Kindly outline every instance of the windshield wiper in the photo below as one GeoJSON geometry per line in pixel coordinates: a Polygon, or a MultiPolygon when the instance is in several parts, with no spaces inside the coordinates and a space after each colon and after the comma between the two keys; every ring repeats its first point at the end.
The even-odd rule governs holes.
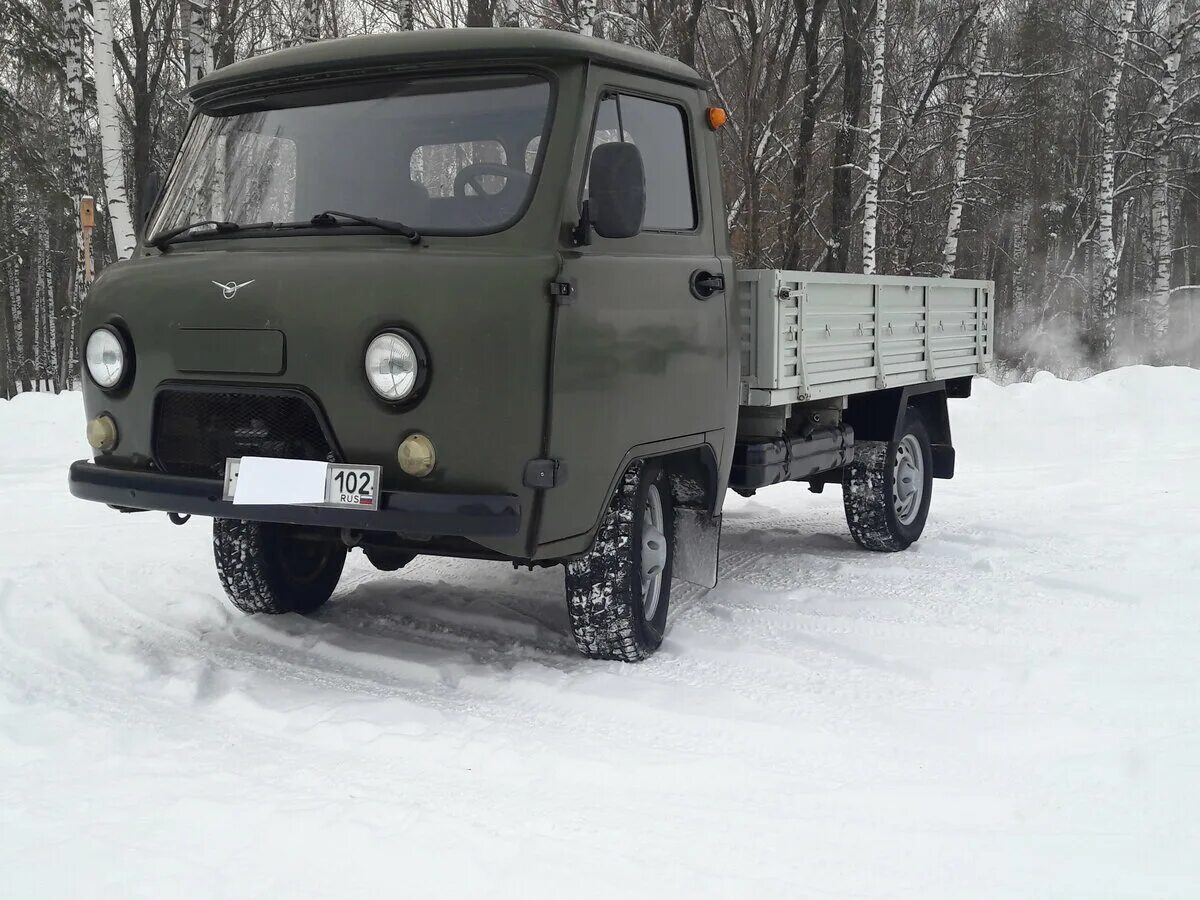
{"type": "Polygon", "coordinates": [[[159,234],[150,239],[147,243],[163,251],[171,243],[184,237],[194,230],[206,226],[213,226],[213,231],[208,233],[216,233],[225,234],[254,229],[274,228],[274,222],[265,222],[242,225],[236,222],[219,220],[199,220],[159,234]]]}
{"type": "Polygon", "coordinates": [[[406,236],[413,245],[420,243],[421,235],[417,230],[401,222],[334,210],[327,210],[313,216],[310,220],[311,225],[319,227],[329,227],[341,225],[340,219],[346,219],[356,223],[375,227],[386,232],[406,236]]]}
{"type": "Polygon", "coordinates": [[[422,238],[418,231],[401,222],[339,211],[327,210],[315,215],[306,222],[294,222],[278,223],[270,221],[243,225],[232,221],[212,220],[199,220],[159,234],[148,240],[148,244],[164,251],[171,242],[183,239],[196,229],[211,225],[212,231],[204,234],[228,234],[250,230],[295,228],[300,227],[334,227],[342,225],[344,220],[377,228],[386,232],[404,236],[413,244],[419,244],[422,238]]]}
{"type": "Polygon", "coordinates": [[[231,221],[209,220],[198,220],[156,235],[147,242],[159,249],[163,249],[167,244],[197,228],[205,226],[213,226],[215,231],[225,233],[239,230],[240,226],[236,223],[231,221]]]}

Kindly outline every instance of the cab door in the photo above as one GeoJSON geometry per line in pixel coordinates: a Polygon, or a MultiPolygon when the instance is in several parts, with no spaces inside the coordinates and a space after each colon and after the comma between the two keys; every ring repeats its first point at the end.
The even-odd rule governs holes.
{"type": "Polygon", "coordinates": [[[579,199],[587,200],[587,173],[592,147],[607,141],[624,140],[638,147],[645,171],[646,210],[640,234],[615,240],[592,233],[588,242],[564,245],[562,277],[574,286],[570,302],[558,308],[553,350],[549,449],[562,471],[557,485],[544,493],[539,540],[544,556],[553,554],[549,544],[590,532],[605,508],[613,484],[630,457],[652,455],[721,438],[729,405],[726,297],[718,290],[693,292],[692,283],[700,276],[712,289],[725,274],[714,248],[714,229],[724,227],[704,188],[711,142],[701,141],[698,89],[595,69],[589,96],[593,119],[583,152],[577,155],[579,199]]]}

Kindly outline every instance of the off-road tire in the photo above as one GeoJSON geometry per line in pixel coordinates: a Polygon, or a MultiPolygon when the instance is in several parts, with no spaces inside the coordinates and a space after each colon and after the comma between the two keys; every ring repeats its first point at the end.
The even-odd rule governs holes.
{"type": "Polygon", "coordinates": [[[669,477],[657,461],[634,462],[623,475],[607,509],[591,549],[584,556],[566,565],[565,588],[572,631],[579,651],[589,658],[633,662],[647,658],[661,645],[667,616],[672,579],[673,541],[673,509],[669,477]],[[666,551],[655,614],[648,621],[644,614],[641,563],[644,510],[651,485],[657,489],[662,508],[666,551]]]}
{"type": "Polygon", "coordinates": [[[214,555],[220,581],[231,603],[241,611],[253,614],[312,613],[328,600],[338,583],[346,557],[346,547],[335,537],[328,541],[302,540],[296,536],[296,529],[290,526],[228,519],[214,519],[213,530],[214,555]]]}
{"type": "Polygon", "coordinates": [[[895,552],[905,550],[921,536],[927,520],[932,491],[932,454],[929,436],[918,412],[910,407],[906,414],[899,439],[891,442],[873,441],[855,441],[853,461],[843,469],[843,497],[847,522],[854,540],[865,549],[878,552],[895,552]],[[922,458],[921,496],[914,518],[907,524],[897,515],[895,474],[897,453],[906,436],[914,439],[922,458]]]}

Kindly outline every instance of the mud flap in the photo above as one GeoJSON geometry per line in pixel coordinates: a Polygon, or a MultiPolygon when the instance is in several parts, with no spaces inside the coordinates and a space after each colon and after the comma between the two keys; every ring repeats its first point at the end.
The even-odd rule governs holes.
{"type": "Polygon", "coordinates": [[[721,516],[714,516],[703,510],[676,506],[674,516],[674,549],[672,563],[672,575],[674,579],[688,582],[706,588],[714,588],[717,582],[717,567],[721,528],[721,516]]]}

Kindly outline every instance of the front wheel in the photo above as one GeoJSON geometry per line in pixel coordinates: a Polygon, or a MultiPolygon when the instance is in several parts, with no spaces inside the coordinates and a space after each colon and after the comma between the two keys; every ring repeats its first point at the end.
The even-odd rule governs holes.
{"type": "Polygon", "coordinates": [[[346,548],[336,535],[327,538],[287,525],[214,518],[213,531],[215,560],[220,580],[231,603],[245,613],[279,614],[293,612],[303,614],[312,613],[328,600],[340,579],[346,556],[346,548]]]}
{"type": "Polygon", "coordinates": [[[674,512],[668,473],[655,461],[637,461],[623,474],[588,554],[566,565],[565,587],[572,629],[578,650],[590,658],[635,662],[646,658],[660,646],[664,634],[672,582],[674,512]]]}
{"type": "Polygon", "coordinates": [[[893,552],[905,550],[921,536],[927,520],[932,491],[932,451],[928,433],[917,411],[910,408],[906,414],[900,437],[893,442],[865,441],[854,443],[854,460],[845,467],[843,477],[843,497],[847,521],[854,540],[864,549],[881,552],[893,552]]]}

